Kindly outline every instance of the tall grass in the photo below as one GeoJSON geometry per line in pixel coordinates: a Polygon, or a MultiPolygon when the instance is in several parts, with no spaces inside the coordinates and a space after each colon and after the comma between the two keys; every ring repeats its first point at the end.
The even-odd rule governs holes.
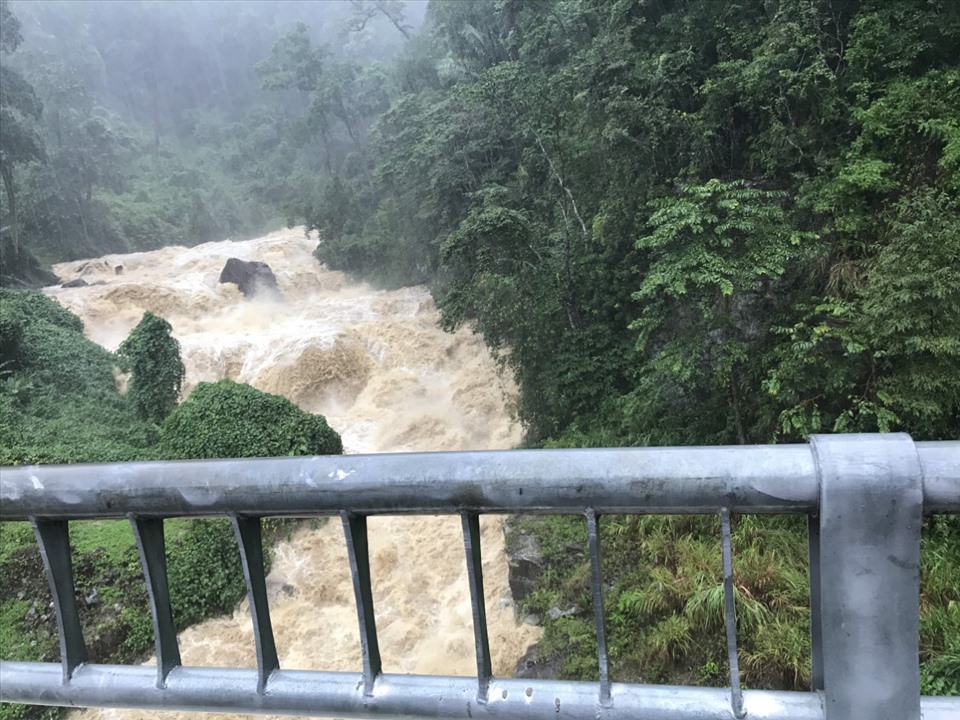
{"type": "MultiPolygon", "coordinates": [[[[724,685],[729,677],[724,626],[720,520],[712,516],[627,516],[602,518],[601,539],[606,618],[612,671],[616,681],[724,685]]],[[[735,516],[732,528],[733,565],[741,680],[748,687],[804,690],[810,688],[811,664],[808,541],[804,516],[735,516]]],[[[555,659],[560,676],[576,679],[595,679],[597,662],[591,598],[582,518],[568,517],[520,518],[510,533],[532,533],[540,542],[546,563],[540,589],[522,602],[523,611],[544,615],[543,653],[555,659]],[[551,607],[579,609],[577,614],[554,622],[548,614],[551,607]]],[[[922,546],[921,655],[923,691],[928,694],[960,694],[960,518],[936,518],[925,522],[922,546]]]]}

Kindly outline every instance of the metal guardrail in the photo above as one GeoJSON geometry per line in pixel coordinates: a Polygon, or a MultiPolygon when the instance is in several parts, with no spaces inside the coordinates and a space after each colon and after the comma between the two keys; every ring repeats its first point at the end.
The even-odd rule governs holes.
{"type": "Polygon", "coordinates": [[[960,698],[921,698],[919,679],[919,577],[921,519],[923,513],[960,513],[960,442],[914,443],[907,434],[815,436],[810,445],[478,452],[3,468],[0,477],[0,521],[29,519],[34,527],[55,602],[62,663],[0,662],[0,699],[4,702],[368,718],[555,718],[559,720],[712,720],[732,717],[777,720],[954,720],[960,716],[960,698]],[[613,683],[607,659],[598,525],[603,514],[719,513],[721,519],[726,629],[731,683],[727,689],[613,683]],[[598,649],[599,683],[493,678],[484,607],[479,515],[487,513],[575,513],[586,515],[598,649]],[[378,514],[459,514],[462,520],[475,634],[476,678],[383,674],[372,597],[366,518],[378,514]],[[730,513],[803,513],[809,516],[813,692],[742,690],[739,681],[730,531],[730,513]],[[339,515],[344,528],[357,605],[363,665],[362,673],[281,670],[268,609],[261,536],[262,517],[339,515]],[[226,516],[232,520],[241,556],[256,640],[257,669],[185,667],[181,664],[167,583],[163,519],[190,516],[226,516]],[[78,614],[68,534],[69,520],[130,518],[148,587],[156,644],[157,667],[89,664],[78,614]]]}

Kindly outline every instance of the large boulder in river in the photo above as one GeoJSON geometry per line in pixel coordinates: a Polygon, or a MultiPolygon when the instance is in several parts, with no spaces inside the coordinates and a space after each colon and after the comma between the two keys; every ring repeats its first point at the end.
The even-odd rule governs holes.
{"type": "Polygon", "coordinates": [[[278,294],[279,292],[276,278],[271,268],[265,263],[257,261],[246,261],[236,258],[229,258],[219,277],[219,283],[235,283],[246,298],[252,297],[263,292],[278,294]]]}

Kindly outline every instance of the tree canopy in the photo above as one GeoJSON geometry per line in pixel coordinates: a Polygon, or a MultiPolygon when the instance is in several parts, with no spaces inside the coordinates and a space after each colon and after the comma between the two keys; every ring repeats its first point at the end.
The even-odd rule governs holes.
{"type": "Polygon", "coordinates": [[[540,3],[483,0],[472,3],[433,3],[424,34],[408,45],[394,67],[399,92],[371,130],[370,174],[355,178],[339,173],[302,212],[324,238],[317,255],[327,263],[388,282],[430,282],[448,328],[470,320],[521,380],[520,413],[532,442],[631,444],[735,443],[796,440],[812,432],[905,429],[925,438],[955,437],[960,423],[960,379],[956,367],[960,240],[957,230],[957,158],[960,98],[960,6],[929,0],[740,0],[728,2],[558,0],[540,3]],[[437,71],[409,79],[409,69],[426,65],[437,71]]]}

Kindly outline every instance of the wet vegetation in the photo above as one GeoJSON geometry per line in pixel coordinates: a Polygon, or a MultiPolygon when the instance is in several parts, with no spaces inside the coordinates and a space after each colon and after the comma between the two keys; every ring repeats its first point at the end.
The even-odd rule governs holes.
{"type": "MultiPolygon", "coordinates": [[[[723,605],[720,530],[719,518],[695,516],[610,516],[600,523],[608,643],[612,676],[618,681],[724,686],[729,684],[723,605]]],[[[811,677],[810,614],[806,522],[798,517],[743,516],[735,519],[732,537],[740,671],[745,687],[809,690],[811,677]]],[[[528,517],[512,525],[507,543],[518,543],[523,536],[535,537],[541,551],[543,569],[538,589],[522,600],[520,617],[539,616],[546,631],[530,662],[553,665],[559,677],[598,681],[597,647],[593,616],[586,531],[584,518],[560,516],[545,519],[528,517]]],[[[925,521],[921,547],[921,690],[926,695],[960,695],[960,619],[955,612],[960,548],[956,520],[939,517],[925,521]]]]}
{"type": "MultiPolygon", "coordinates": [[[[81,622],[91,662],[133,662],[144,661],[154,650],[153,629],[144,579],[130,524],[126,521],[72,522],[70,529],[75,578],[81,622]]],[[[232,528],[228,521],[172,520],[165,523],[164,530],[174,622],[181,629],[207,617],[231,612],[246,592],[232,528]]],[[[0,525],[0,567],[5,581],[0,590],[0,658],[58,662],[60,657],[51,595],[31,527],[26,523],[4,523],[0,525]]],[[[8,720],[59,715],[59,711],[19,705],[0,704],[0,718],[8,720]]]]}
{"type": "MultiPolygon", "coordinates": [[[[169,336],[169,325],[148,313],[121,346],[123,357],[112,354],[83,336],[81,320],[41,293],[0,289],[0,346],[4,350],[0,372],[0,465],[123,461],[184,458],[265,457],[310,454],[339,454],[343,448],[338,434],[329,428],[324,418],[304,412],[285,399],[228,381],[202,385],[169,415],[168,398],[175,397],[184,371],[176,341],[169,336]],[[122,366],[132,371],[127,394],[120,394],[116,377],[122,366]],[[141,373],[151,382],[136,384],[141,373]]],[[[153,632],[144,579],[130,524],[126,521],[72,522],[70,528],[79,608],[93,662],[132,662],[145,659],[153,650],[153,632]]],[[[229,612],[246,593],[234,533],[228,521],[172,520],[165,523],[170,588],[176,625],[182,629],[205,618],[229,612]]],[[[59,651],[50,593],[30,524],[0,522],[0,658],[58,661],[59,651]]],[[[3,704],[0,708],[1,719],[42,717],[42,709],[3,704]]]]}
{"type": "MultiPolygon", "coordinates": [[[[45,262],[254,234],[281,222],[302,223],[319,234],[318,260],[383,285],[429,284],[447,329],[471,323],[520,383],[517,412],[530,446],[626,446],[798,442],[817,432],[906,431],[918,440],[958,439],[960,417],[960,3],[943,0],[510,0],[311,3],[0,2],[2,10],[2,268],[5,284],[42,284],[45,262]]],[[[81,338],[76,320],[39,296],[3,291],[0,458],[4,464],[154,457],[162,418],[115,391],[111,355],[81,338]]],[[[719,613],[719,546],[711,519],[619,518],[605,523],[613,667],[618,680],[722,683],[726,673],[719,613]]],[[[805,529],[793,521],[743,517],[736,521],[734,541],[743,644],[742,677],[749,686],[807,687],[810,674],[805,529]]],[[[575,520],[549,519],[522,525],[544,548],[545,572],[523,611],[544,617],[542,650],[565,677],[592,678],[595,666],[588,583],[575,520]],[[551,608],[579,610],[551,619],[551,608]]],[[[938,518],[924,524],[922,579],[922,680],[925,693],[960,694],[960,521],[938,518]]],[[[18,653],[23,647],[5,623],[26,611],[16,594],[4,600],[0,638],[18,653]]],[[[312,452],[307,441],[284,448],[312,452]]]]}

